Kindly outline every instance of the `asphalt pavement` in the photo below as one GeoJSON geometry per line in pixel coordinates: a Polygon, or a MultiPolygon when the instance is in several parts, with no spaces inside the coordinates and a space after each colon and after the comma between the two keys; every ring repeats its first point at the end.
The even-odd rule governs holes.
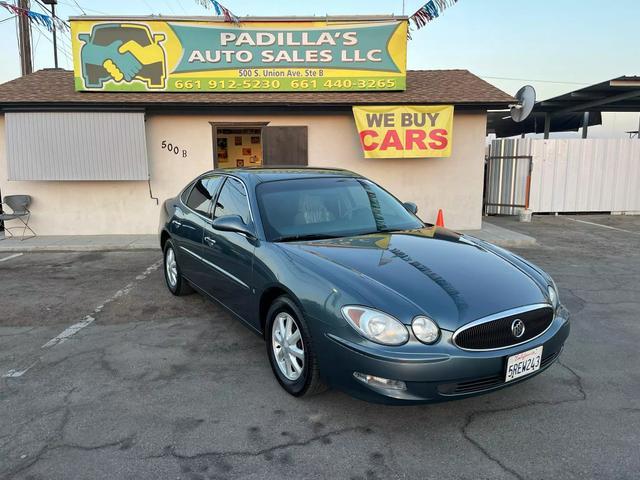
{"type": "Polygon", "coordinates": [[[533,380],[487,395],[436,405],[390,407],[365,403],[333,390],[308,399],[291,398],[277,384],[268,365],[264,342],[217,306],[197,295],[175,298],[165,290],[158,251],[0,254],[0,479],[309,479],[574,479],[597,478],[637,479],[640,471],[640,321],[640,217],[578,216],[572,217],[536,217],[530,225],[494,218],[489,221],[536,238],[539,245],[513,250],[547,270],[556,279],[562,300],[572,312],[572,332],[560,361],[533,380]]]}

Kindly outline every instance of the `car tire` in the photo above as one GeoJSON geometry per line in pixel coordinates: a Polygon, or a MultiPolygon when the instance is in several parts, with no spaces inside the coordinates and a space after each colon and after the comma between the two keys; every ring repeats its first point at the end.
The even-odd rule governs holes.
{"type": "Polygon", "coordinates": [[[190,294],[194,292],[193,288],[187,282],[182,275],[177,259],[175,247],[172,241],[168,240],[165,244],[164,251],[163,267],[166,284],[169,290],[173,295],[182,296],[190,294]]]}
{"type": "MultiPolygon", "coordinates": [[[[317,357],[307,324],[302,313],[289,296],[280,296],[273,302],[267,314],[265,329],[265,334],[268,358],[275,377],[283,388],[290,394],[297,397],[310,396],[323,392],[327,388],[320,377],[317,357]],[[283,345],[276,347],[278,335],[274,332],[280,329],[280,321],[283,317],[287,321],[293,320],[293,332],[299,331],[300,340],[295,343],[295,352],[302,350],[304,359],[300,372],[297,377],[285,374],[286,366],[282,366],[283,360],[280,356],[286,355],[289,350],[285,351],[283,345]]],[[[290,363],[294,362],[295,358],[291,357],[290,363]]],[[[293,369],[288,373],[294,373],[293,369]]],[[[295,364],[300,367],[299,363],[295,364]]]]}

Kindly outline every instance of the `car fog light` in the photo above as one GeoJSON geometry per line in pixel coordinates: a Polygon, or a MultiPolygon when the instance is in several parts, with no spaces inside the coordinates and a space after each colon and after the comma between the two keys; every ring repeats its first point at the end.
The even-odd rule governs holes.
{"type": "Polygon", "coordinates": [[[397,380],[392,380],[384,378],[361,373],[359,372],[354,372],[353,374],[356,379],[370,386],[387,389],[400,390],[406,390],[406,386],[405,382],[397,380]]]}
{"type": "Polygon", "coordinates": [[[440,329],[436,323],[428,317],[421,316],[415,318],[412,323],[412,329],[417,339],[422,342],[428,344],[432,344],[436,342],[440,335],[440,329]]]}

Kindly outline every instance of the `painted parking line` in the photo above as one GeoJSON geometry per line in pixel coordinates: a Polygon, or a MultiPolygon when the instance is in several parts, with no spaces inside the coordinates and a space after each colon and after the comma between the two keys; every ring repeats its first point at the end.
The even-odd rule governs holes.
{"type": "Polygon", "coordinates": [[[606,225],[588,221],[571,218],[567,217],[567,219],[576,222],[597,226],[604,228],[623,232],[628,233],[635,235],[640,235],[640,232],[636,232],[606,225]]]}
{"type": "MultiPolygon", "coordinates": [[[[116,300],[129,294],[132,289],[140,282],[144,280],[153,272],[158,269],[164,260],[160,260],[149,266],[144,272],[135,277],[135,281],[129,283],[123,288],[119,290],[106,300],[95,308],[91,314],[85,316],[81,321],[70,326],[41,346],[41,349],[48,349],[63,343],[83,329],[89,326],[96,320],[96,316],[103,310],[106,305],[116,300]]],[[[40,361],[40,358],[25,368],[14,368],[1,375],[5,378],[17,378],[22,376],[40,361]]]]}
{"type": "Polygon", "coordinates": [[[2,376],[5,378],[18,378],[24,375],[24,374],[38,363],[38,360],[37,360],[27,367],[21,370],[12,369],[7,372],[7,373],[2,376]]]}
{"type": "Polygon", "coordinates": [[[0,262],[4,262],[21,256],[24,254],[22,253],[18,253],[2,258],[0,258],[0,262]]]}
{"type": "Polygon", "coordinates": [[[85,316],[83,320],[68,327],[55,337],[44,344],[41,348],[45,349],[62,343],[77,333],[84,328],[92,324],[95,320],[95,315],[99,314],[107,304],[112,302],[124,296],[128,295],[131,290],[135,287],[137,283],[147,278],[148,275],[159,268],[163,261],[159,260],[150,266],[141,274],[136,277],[136,281],[131,282],[121,289],[116,292],[109,298],[95,308],[91,314],[85,316]]]}

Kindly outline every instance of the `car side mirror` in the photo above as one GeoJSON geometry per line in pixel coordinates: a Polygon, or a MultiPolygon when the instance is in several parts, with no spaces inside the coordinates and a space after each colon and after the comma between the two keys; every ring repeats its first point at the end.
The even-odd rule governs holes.
{"type": "Polygon", "coordinates": [[[413,202],[405,202],[403,204],[406,210],[415,215],[417,214],[418,210],[418,206],[413,202]]]}
{"type": "Polygon", "coordinates": [[[153,41],[156,45],[157,44],[165,40],[166,38],[165,34],[161,33],[159,33],[153,35],[153,41]]]}
{"type": "Polygon", "coordinates": [[[78,36],[78,40],[85,43],[89,43],[91,39],[91,38],[90,34],[79,34],[78,36]]]}
{"type": "Polygon", "coordinates": [[[253,230],[249,225],[245,224],[242,218],[238,215],[224,215],[213,220],[212,225],[214,229],[221,231],[234,232],[243,234],[250,238],[257,238],[253,230]]]}

